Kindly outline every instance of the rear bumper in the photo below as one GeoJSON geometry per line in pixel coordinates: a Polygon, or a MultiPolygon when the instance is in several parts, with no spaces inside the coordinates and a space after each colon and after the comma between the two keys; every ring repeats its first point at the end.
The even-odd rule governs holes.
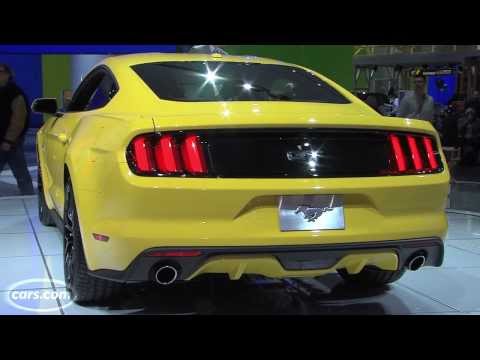
{"type": "Polygon", "coordinates": [[[100,169],[110,175],[98,177],[112,180],[107,183],[98,185],[99,192],[77,189],[76,197],[87,263],[92,271],[106,269],[125,271],[139,255],[150,249],[157,248],[202,249],[229,248],[275,249],[282,245],[292,248],[297,246],[344,245],[393,240],[428,238],[444,238],[447,230],[447,221],[444,209],[448,193],[449,179],[448,172],[421,176],[400,176],[369,178],[311,179],[222,179],[156,178],[138,177],[129,172],[127,164],[112,164],[100,169]],[[342,194],[344,202],[345,230],[308,231],[280,231],[278,202],[281,195],[319,195],[324,194],[342,194]],[[94,233],[109,236],[109,242],[97,241],[92,237],[94,233]]]}
{"type": "Polygon", "coordinates": [[[108,270],[102,269],[89,272],[93,276],[119,282],[131,283],[153,281],[155,269],[164,264],[173,265],[179,269],[179,280],[189,280],[204,273],[227,273],[231,279],[237,279],[243,275],[250,273],[272,277],[310,277],[332,272],[344,267],[351,273],[357,273],[367,265],[373,265],[385,270],[395,270],[405,267],[412,255],[420,251],[426,256],[425,266],[441,266],[444,254],[444,244],[440,238],[433,237],[418,239],[368,242],[364,243],[321,245],[230,247],[151,248],[141,254],[123,271],[108,270]],[[170,258],[149,256],[148,254],[155,251],[187,251],[196,250],[200,251],[201,255],[193,257],[176,257],[170,258]]]}

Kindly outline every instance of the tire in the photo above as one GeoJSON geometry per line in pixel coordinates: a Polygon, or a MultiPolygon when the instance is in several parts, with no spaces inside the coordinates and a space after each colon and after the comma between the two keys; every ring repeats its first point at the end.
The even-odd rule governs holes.
{"type": "Polygon", "coordinates": [[[52,218],[50,211],[47,206],[44,194],[43,187],[42,178],[40,172],[40,165],[39,168],[37,177],[38,189],[38,213],[41,224],[45,226],[54,226],[55,224],[52,218]]]}
{"type": "Polygon", "coordinates": [[[67,289],[70,293],[73,301],[79,304],[92,305],[108,304],[117,297],[123,288],[123,284],[94,277],[88,274],[88,269],[84,253],[77,211],[72,186],[67,178],[65,186],[64,229],[64,263],[65,281],[67,289]]]}
{"type": "Polygon", "coordinates": [[[405,268],[398,270],[394,271],[382,270],[378,268],[370,266],[366,266],[360,273],[356,274],[349,274],[346,269],[339,269],[338,272],[343,279],[349,284],[356,285],[362,287],[381,287],[394,282],[398,280],[402,277],[405,272],[405,268]]]}

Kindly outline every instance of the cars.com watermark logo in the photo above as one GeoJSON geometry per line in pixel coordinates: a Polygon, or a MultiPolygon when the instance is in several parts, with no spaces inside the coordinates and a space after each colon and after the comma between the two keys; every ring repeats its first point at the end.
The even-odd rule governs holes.
{"type": "Polygon", "coordinates": [[[43,313],[54,312],[59,310],[58,304],[60,303],[62,308],[65,308],[73,304],[69,293],[66,289],[66,285],[64,281],[45,278],[38,278],[36,279],[30,279],[21,281],[14,284],[10,287],[6,293],[8,303],[15,308],[25,311],[37,313],[43,313]],[[54,290],[51,286],[52,282],[55,288],[54,290]],[[47,283],[49,287],[45,287],[47,283]]]}

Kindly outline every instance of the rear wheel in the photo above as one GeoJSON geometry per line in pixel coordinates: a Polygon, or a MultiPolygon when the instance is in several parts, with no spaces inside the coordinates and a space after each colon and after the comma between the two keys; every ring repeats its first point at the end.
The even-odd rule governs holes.
{"type": "Polygon", "coordinates": [[[42,225],[49,226],[53,226],[54,222],[51,216],[50,211],[47,206],[44,194],[42,179],[40,171],[40,165],[38,168],[37,182],[38,184],[38,212],[40,221],[42,225]]]}
{"type": "Polygon", "coordinates": [[[405,272],[405,268],[398,270],[394,271],[382,270],[376,267],[370,266],[366,266],[360,273],[356,274],[349,274],[346,269],[339,269],[338,272],[344,280],[348,283],[364,287],[380,287],[398,280],[402,277],[405,272]]]}
{"type": "Polygon", "coordinates": [[[114,299],[120,292],[123,287],[122,284],[101,279],[92,276],[88,274],[88,269],[84,253],[76,206],[72,187],[70,182],[67,179],[65,187],[64,226],[64,269],[66,286],[70,293],[73,301],[80,304],[104,304],[114,299]]]}

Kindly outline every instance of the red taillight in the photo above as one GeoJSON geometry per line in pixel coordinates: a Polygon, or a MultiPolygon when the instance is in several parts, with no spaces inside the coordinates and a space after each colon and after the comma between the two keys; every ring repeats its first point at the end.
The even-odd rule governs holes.
{"type": "Polygon", "coordinates": [[[184,162],[185,170],[190,173],[197,175],[202,174],[206,174],[207,171],[204,158],[203,151],[201,144],[197,135],[187,135],[183,141],[181,147],[182,153],[182,157],[184,162]]]}
{"type": "Polygon", "coordinates": [[[155,147],[155,157],[158,170],[163,173],[178,173],[182,172],[181,161],[177,145],[174,138],[170,133],[161,137],[158,141],[155,147]]]}
{"type": "Polygon", "coordinates": [[[207,168],[204,156],[202,143],[197,135],[192,134],[186,135],[169,133],[159,136],[152,134],[140,135],[133,140],[130,146],[130,151],[129,164],[136,174],[155,175],[177,175],[181,174],[196,175],[203,175],[207,174],[207,168]],[[176,145],[181,142],[180,146],[176,145]]]}
{"type": "Polygon", "coordinates": [[[424,170],[423,163],[417,144],[415,137],[409,135],[407,136],[407,140],[409,147],[411,156],[415,169],[415,170],[419,171],[424,170]]]}
{"type": "Polygon", "coordinates": [[[193,251],[154,251],[147,253],[147,256],[158,257],[194,257],[199,256],[201,255],[201,251],[195,250],[191,250],[193,251]]]}
{"type": "Polygon", "coordinates": [[[426,150],[427,156],[429,162],[430,168],[435,171],[438,167],[438,163],[435,154],[433,150],[432,141],[430,138],[425,136],[424,138],[423,136],[423,143],[426,150]]]}
{"type": "Polygon", "coordinates": [[[155,170],[151,148],[149,140],[146,136],[139,136],[133,140],[132,144],[135,163],[138,170],[142,172],[150,172],[155,170]]]}
{"type": "Polygon", "coordinates": [[[432,137],[426,136],[420,136],[413,134],[404,134],[398,133],[389,135],[389,140],[391,144],[393,156],[396,164],[396,168],[393,172],[393,174],[420,174],[438,171],[440,167],[438,162],[432,137]]]}
{"type": "Polygon", "coordinates": [[[405,156],[398,136],[396,135],[391,134],[389,137],[393,150],[397,166],[398,171],[402,172],[407,170],[405,169],[407,169],[405,156]]]}

